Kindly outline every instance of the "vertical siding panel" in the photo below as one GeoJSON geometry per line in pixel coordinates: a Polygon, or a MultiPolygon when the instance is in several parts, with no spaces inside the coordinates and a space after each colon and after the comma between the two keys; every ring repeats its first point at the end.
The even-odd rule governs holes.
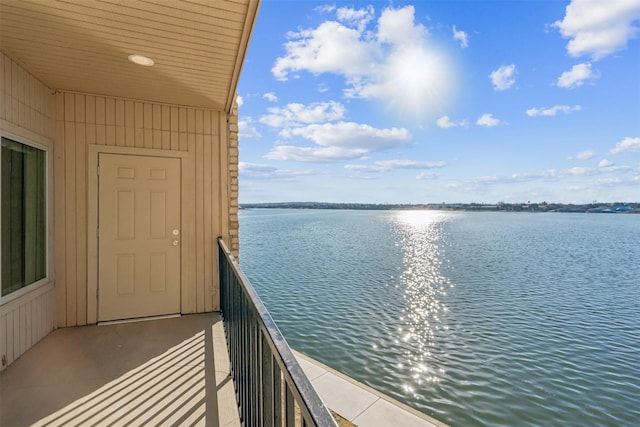
{"type": "MultiPolygon", "coordinates": [[[[204,284],[205,288],[204,297],[204,310],[208,312],[213,310],[212,298],[213,290],[213,272],[212,268],[213,256],[212,248],[215,240],[212,234],[212,219],[211,215],[212,211],[212,181],[211,176],[213,168],[212,159],[212,140],[211,135],[204,135],[204,151],[203,155],[204,161],[204,201],[203,206],[204,210],[203,214],[204,220],[204,233],[201,235],[204,240],[204,284]]],[[[211,114],[209,111],[205,111],[205,117],[211,114]]]]}
{"type": "Polygon", "coordinates": [[[115,145],[120,146],[126,146],[125,135],[125,101],[122,99],[115,99],[115,145]]]}
{"type": "Polygon", "coordinates": [[[26,322],[25,323],[25,341],[26,349],[30,348],[35,342],[35,338],[32,332],[34,311],[34,307],[36,304],[32,299],[25,304],[25,311],[26,309],[25,318],[26,322]]]}
{"type": "Polygon", "coordinates": [[[21,305],[20,307],[15,309],[14,312],[18,314],[18,326],[16,329],[18,336],[19,349],[18,356],[23,354],[26,350],[27,347],[26,342],[26,320],[27,314],[25,305],[21,305]]]}
{"type": "Polygon", "coordinates": [[[206,110],[204,115],[203,132],[206,135],[211,135],[212,131],[212,116],[215,116],[216,112],[206,110]]]}
{"type": "Polygon", "coordinates": [[[51,299],[45,297],[43,301],[44,309],[39,311],[43,314],[44,331],[43,336],[51,332],[54,329],[48,319],[50,319],[53,314],[54,308],[52,304],[51,299]]]}
{"type": "Polygon", "coordinates": [[[105,122],[106,118],[106,107],[105,98],[101,96],[97,96],[96,99],[96,144],[101,145],[106,145],[106,126],[105,122]]]}
{"type": "Polygon", "coordinates": [[[196,123],[195,125],[196,117],[195,110],[190,108],[188,109],[187,110],[187,132],[191,134],[197,133],[196,132],[196,123]]]}
{"type": "Polygon", "coordinates": [[[96,124],[96,97],[92,95],[87,95],[85,99],[86,121],[87,124],[96,124]]]}
{"type": "Polygon", "coordinates": [[[32,341],[31,345],[33,345],[39,341],[38,326],[38,312],[40,308],[40,303],[42,296],[34,300],[31,306],[31,311],[32,309],[31,315],[32,319],[31,326],[31,331],[32,341]]]}
{"type": "Polygon", "coordinates": [[[161,148],[164,150],[170,150],[171,148],[171,133],[172,132],[163,130],[162,132],[161,130],[161,148]]]}
{"type": "Polygon", "coordinates": [[[75,119],[75,98],[73,94],[65,93],[61,95],[64,97],[64,122],[73,122],[75,119]]]}
{"type": "Polygon", "coordinates": [[[204,111],[200,109],[199,109],[195,111],[196,116],[195,117],[195,130],[196,134],[203,134],[204,126],[204,111]]]}
{"type": "Polygon", "coordinates": [[[204,159],[203,135],[195,135],[196,143],[196,228],[197,244],[195,256],[196,258],[196,309],[198,313],[204,311],[205,280],[204,275],[204,242],[205,238],[204,221],[204,166],[205,168],[204,159]]]}
{"type": "Polygon", "coordinates": [[[43,133],[42,129],[38,125],[37,117],[37,113],[36,109],[38,105],[38,101],[36,89],[36,81],[34,77],[30,74],[26,72],[27,82],[27,121],[28,127],[37,133],[42,135],[43,133]]]}
{"type": "Polygon", "coordinates": [[[169,129],[171,133],[170,138],[170,149],[173,151],[178,151],[180,147],[179,146],[179,112],[178,107],[170,107],[170,125],[169,129]]]}
{"type": "MultiPolygon", "coordinates": [[[[222,236],[221,229],[221,224],[220,197],[221,192],[220,183],[220,158],[219,137],[217,129],[219,118],[219,113],[215,112],[212,115],[212,134],[211,138],[212,146],[212,165],[211,169],[212,177],[212,226],[214,236],[222,236]]],[[[214,309],[219,310],[219,280],[214,276],[214,309]]],[[[218,271],[217,257],[214,256],[216,269],[213,271],[218,271]]]]}
{"type": "Polygon", "coordinates": [[[113,146],[116,144],[115,119],[116,114],[115,107],[115,100],[112,98],[105,98],[105,111],[106,133],[106,145],[113,146]]]}
{"type": "Polygon", "coordinates": [[[85,98],[85,96],[81,94],[75,94],[75,96],[73,94],[69,94],[70,97],[74,96],[74,121],[77,123],[85,123],[86,121],[85,98]]]}
{"type": "Polygon", "coordinates": [[[2,83],[2,87],[0,89],[4,91],[4,117],[6,121],[11,122],[13,121],[13,111],[11,108],[11,65],[12,61],[5,57],[4,66],[3,72],[1,78],[3,79],[2,83]]]}
{"type": "Polygon", "coordinates": [[[54,221],[55,239],[54,244],[55,256],[56,304],[58,308],[58,315],[57,324],[62,327],[66,326],[66,259],[65,242],[66,230],[65,215],[66,186],[65,163],[65,147],[64,94],[59,93],[55,96],[56,104],[56,131],[54,153],[54,221]]]}
{"type": "Polygon", "coordinates": [[[153,148],[153,111],[152,104],[148,103],[144,103],[144,148],[153,148]]]}
{"type": "Polygon", "coordinates": [[[86,145],[85,140],[86,127],[84,123],[76,123],[76,143],[75,147],[76,153],[76,191],[75,202],[76,220],[75,224],[76,230],[76,240],[75,245],[77,249],[76,264],[77,289],[76,293],[77,297],[77,324],[82,325],[86,324],[86,311],[87,289],[86,273],[87,267],[87,255],[86,251],[87,245],[86,232],[87,220],[87,207],[86,203],[87,181],[86,145]]]}
{"type": "Polygon", "coordinates": [[[46,335],[46,329],[44,324],[44,320],[46,316],[45,309],[43,302],[43,294],[36,301],[37,307],[37,311],[34,320],[37,325],[36,330],[37,328],[37,334],[38,340],[46,335]]]}
{"type": "Polygon", "coordinates": [[[170,134],[171,120],[171,108],[167,105],[161,105],[161,130],[162,128],[161,137],[161,146],[163,150],[171,150],[171,138],[170,134]]]}
{"type": "Polygon", "coordinates": [[[18,108],[19,108],[18,112],[19,118],[18,123],[22,128],[26,127],[25,118],[25,112],[26,108],[25,101],[25,84],[24,79],[25,77],[23,68],[17,65],[17,91],[18,108]]]}
{"type": "Polygon", "coordinates": [[[152,147],[155,149],[162,149],[162,117],[161,106],[155,103],[153,106],[152,130],[153,128],[153,142],[152,147]]]}
{"type": "Polygon", "coordinates": [[[166,131],[170,130],[171,126],[171,107],[167,105],[162,105],[161,108],[161,130],[166,131]]]}
{"type": "Polygon", "coordinates": [[[12,310],[13,324],[13,329],[12,333],[13,339],[13,360],[17,359],[20,355],[20,313],[19,309],[12,310]]]}
{"type": "MultiPolygon", "coordinates": [[[[7,352],[7,336],[8,336],[6,327],[7,317],[5,314],[0,317],[0,358],[4,357],[8,359],[7,352]]],[[[7,367],[5,366],[0,365],[0,371],[7,367]]],[[[0,57],[4,56],[0,52],[0,57]]]]}
{"type": "Polygon", "coordinates": [[[138,148],[144,148],[144,121],[143,102],[134,102],[134,120],[135,136],[135,140],[134,145],[138,148]]]}
{"type": "Polygon", "coordinates": [[[190,156],[190,166],[187,173],[189,181],[187,188],[187,194],[186,198],[187,202],[186,213],[185,226],[188,232],[188,252],[186,256],[186,266],[188,274],[186,286],[183,287],[187,293],[186,297],[188,312],[196,312],[196,285],[197,281],[196,272],[196,242],[197,238],[196,229],[196,220],[195,216],[196,208],[196,163],[195,134],[184,135],[187,137],[187,145],[190,156]]]}
{"type": "Polygon", "coordinates": [[[66,185],[65,204],[67,208],[65,213],[66,221],[66,276],[67,290],[66,294],[67,304],[67,310],[66,314],[67,326],[75,326],[77,321],[76,315],[77,287],[76,264],[77,264],[76,227],[77,218],[75,209],[76,197],[76,186],[77,182],[76,175],[76,138],[75,123],[65,122],[65,167],[66,185]]]}
{"type": "Polygon", "coordinates": [[[188,128],[187,123],[187,110],[183,107],[179,107],[179,149],[182,151],[187,151],[191,152],[191,151],[188,145],[187,128],[188,128]]]}
{"type": "Polygon", "coordinates": [[[134,105],[133,101],[127,100],[125,103],[125,118],[124,122],[125,130],[125,145],[128,147],[135,147],[135,136],[134,125],[135,121],[134,118],[135,114],[134,109],[134,105]]]}
{"type": "Polygon", "coordinates": [[[8,122],[13,122],[12,96],[13,87],[12,86],[12,61],[7,58],[4,65],[4,83],[2,88],[5,92],[5,97],[4,101],[5,107],[5,117],[8,122]]]}
{"type": "Polygon", "coordinates": [[[8,364],[12,363],[14,359],[14,335],[13,316],[13,312],[11,312],[6,314],[6,352],[7,360],[8,364]]]}
{"type": "Polygon", "coordinates": [[[116,145],[116,130],[115,126],[106,125],[106,145],[112,146],[116,145]]]}
{"type": "Polygon", "coordinates": [[[88,95],[86,98],[86,131],[85,136],[86,140],[86,144],[96,144],[96,124],[95,126],[96,118],[96,101],[95,96],[88,95]]]}

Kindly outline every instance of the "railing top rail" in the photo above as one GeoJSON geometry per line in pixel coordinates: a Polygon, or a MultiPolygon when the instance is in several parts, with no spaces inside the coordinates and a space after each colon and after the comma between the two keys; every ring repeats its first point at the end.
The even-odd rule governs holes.
{"type": "Polygon", "coordinates": [[[269,343],[273,352],[279,359],[278,363],[283,365],[282,373],[289,378],[301,400],[304,404],[314,422],[318,426],[338,426],[300,366],[292,351],[278,327],[250,282],[241,269],[237,261],[220,236],[218,242],[234,273],[238,277],[241,288],[248,299],[254,307],[260,325],[267,333],[269,343]]]}

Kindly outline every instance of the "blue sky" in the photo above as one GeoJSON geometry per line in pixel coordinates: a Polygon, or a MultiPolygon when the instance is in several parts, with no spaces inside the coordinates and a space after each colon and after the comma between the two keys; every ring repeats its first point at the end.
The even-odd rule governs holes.
{"type": "Polygon", "coordinates": [[[334,2],[263,0],[239,85],[240,143],[240,202],[312,201],[382,203],[477,202],[542,202],[640,201],[640,0],[506,1],[405,1],[334,2]]]}

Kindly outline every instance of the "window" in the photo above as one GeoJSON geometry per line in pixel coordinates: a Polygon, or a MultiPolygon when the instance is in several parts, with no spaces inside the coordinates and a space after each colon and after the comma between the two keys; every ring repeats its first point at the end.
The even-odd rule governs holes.
{"type": "Polygon", "coordinates": [[[2,283],[1,295],[5,296],[45,278],[47,274],[47,226],[46,201],[47,197],[46,186],[46,151],[2,137],[1,144],[1,254],[2,261],[1,268],[2,283]]]}

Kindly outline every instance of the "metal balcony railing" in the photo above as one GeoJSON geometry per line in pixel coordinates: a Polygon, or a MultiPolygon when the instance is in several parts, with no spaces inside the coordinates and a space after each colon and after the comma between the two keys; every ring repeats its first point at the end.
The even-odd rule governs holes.
{"type": "Polygon", "coordinates": [[[224,242],[219,237],[219,262],[221,297],[220,301],[231,365],[231,374],[234,382],[240,415],[243,426],[270,427],[308,426],[337,427],[337,424],[302,370],[291,350],[269,313],[224,242]]]}

